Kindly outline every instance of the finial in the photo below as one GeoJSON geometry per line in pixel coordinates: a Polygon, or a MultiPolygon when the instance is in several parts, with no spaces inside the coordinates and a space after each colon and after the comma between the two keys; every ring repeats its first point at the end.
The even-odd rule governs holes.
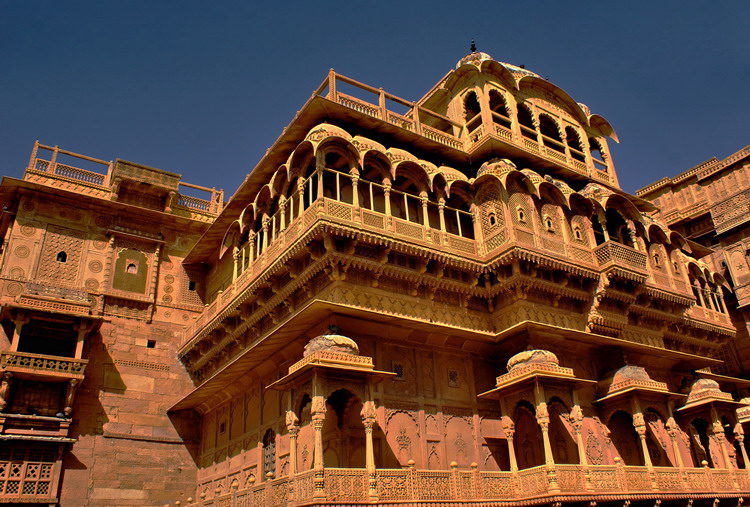
{"type": "Polygon", "coordinates": [[[476,46],[475,41],[473,38],[471,41],[470,51],[473,53],[477,51],[477,47],[476,46]]]}

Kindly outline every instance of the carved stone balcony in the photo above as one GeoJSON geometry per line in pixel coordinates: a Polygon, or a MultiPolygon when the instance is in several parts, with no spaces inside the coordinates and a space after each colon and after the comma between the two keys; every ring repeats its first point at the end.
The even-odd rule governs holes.
{"type": "Polygon", "coordinates": [[[747,470],[734,470],[699,468],[648,467],[615,465],[605,466],[558,465],[549,468],[542,466],[513,472],[505,471],[479,471],[475,465],[471,469],[431,470],[419,470],[414,468],[377,470],[328,468],[318,471],[309,470],[294,476],[268,480],[257,486],[252,480],[241,486],[239,482],[228,492],[209,490],[211,495],[189,505],[197,506],[220,505],[234,501],[239,505],[243,504],[274,506],[331,502],[431,502],[490,501],[521,502],[525,505],[549,504],[552,496],[558,502],[570,501],[587,502],[636,499],[740,498],[750,493],[750,475],[747,470]]]}
{"type": "Polygon", "coordinates": [[[23,440],[40,440],[70,442],[75,440],[67,438],[70,425],[72,421],[71,418],[21,414],[10,414],[0,413],[0,438],[4,439],[23,440]]]}
{"type": "Polygon", "coordinates": [[[21,378],[29,378],[37,380],[70,380],[75,379],[82,380],[88,360],[65,357],[54,356],[12,351],[5,351],[0,354],[0,371],[12,373],[21,378]]]}
{"type": "Polygon", "coordinates": [[[613,241],[607,241],[595,248],[595,254],[597,262],[601,269],[606,272],[611,272],[619,276],[641,282],[642,283],[648,278],[647,257],[646,253],[613,241]]]}

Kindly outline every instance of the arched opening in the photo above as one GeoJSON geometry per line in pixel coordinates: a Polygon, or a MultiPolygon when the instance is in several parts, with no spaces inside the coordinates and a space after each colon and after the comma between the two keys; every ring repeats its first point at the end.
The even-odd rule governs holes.
{"type": "Polygon", "coordinates": [[[606,225],[610,240],[617,242],[635,249],[635,244],[631,238],[629,229],[626,221],[620,212],[612,208],[608,208],[606,211],[606,225]]]}
{"type": "Polygon", "coordinates": [[[608,167],[604,151],[599,141],[593,138],[589,138],[590,153],[595,168],[600,171],[607,172],[608,167]]]}
{"type": "Polygon", "coordinates": [[[263,446],[263,473],[264,479],[271,472],[271,477],[275,477],[276,473],[276,435],[274,431],[269,428],[264,435],[262,442],[263,446]]]}
{"type": "Polygon", "coordinates": [[[521,134],[524,137],[535,140],[537,139],[537,135],[532,113],[526,104],[518,104],[518,118],[521,134]]]}
{"type": "Polygon", "coordinates": [[[56,257],[56,261],[62,263],[66,263],[67,261],[67,254],[65,251],[61,251],[57,253],[56,257]]]}
{"type": "Polygon", "coordinates": [[[333,199],[349,204],[353,204],[353,193],[351,177],[349,173],[350,168],[349,164],[348,157],[343,154],[336,151],[330,151],[324,156],[326,169],[323,174],[323,182],[324,196],[333,199]]]}
{"type": "Polygon", "coordinates": [[[391,216],[419,224],[423,224],[423,214],[421,202],[419,195],[420,191],[412,179],[400,174],[396,178],[393,182],[392,189],[390,194],[391,216]]]}
{"type": "Polygon", "coordinates": [[[446,206],[444,210],[445,218],[446,232],[474,240],[474,229],[470,205],[461,195],[454,193],[446,202],[446,206]]]}
{"type": "Polygon", "coordinates": [[[539,124],[543,142],[545,146],[559,152],[564,153],[564,146],[556,121],[546,114],[539,114],[539,124]]]}
{"type": "Polygon", "coordinates": [[[383,187],[383,183],[385,179],[389,179],[389,172],[387,168],[387,162],[379,160],[380,154],[377,156],[369,153],[365,156],[362,169],[360,173],[360,180],[358,186],[359,203],[362,208],[385,214],[385,195],[383,187]]]}
{"type": "Polygon", "coordinates": [[[556,464],[579,464],[579,459],[577,445],[572,436],[569,426],[569,420],[570,412],[564,404],[559,400],[553,399],[549,405],[548,411],[550,416],[549,435],[554,461],[556,464]]]}
{"type": "Polygon", "coordinates": [[[728,443],[729,457],[732,464],[735,468],[740,468],[745,469],[746,465],[743,459],[740,444],[735,438],[733,425],[726,416],[721,416],[721,423],[723,428],[726,441],[728,443]]]}
{"type": "Polygon", "coordinates": [[[314,436],[314,432],[311,423],[311,398],[308,394],[304,394],[298,405],[297,415],[299,422],[299,430],[297,442],[297,472],[302,472],[313,468],[314,436]]]}
{"type": "Polygon", "coordinates": [[[599,216],[595,214],[592,218],[591,223],[592,221],[592,228],[594,235],[595,240],[597,245],[600,245],[604,243],[606,239],[603,228],[600,221],[599,216]]]}
{"type": "Polygon", "coordinates": [[[480,105],[477,96],[475,92],[469,92],[464,99],[464,120],[466,124],[467,132],[471,132],[481,125],[480,105]]]}
{"type": "Polygon", "coordinates": [[[495,90],[490,90],[489,95],[489,101],[492,114],[493,122],[507,129],[511,129],[511,119],[510,119],[505,99],[499,91],[495,90]]]}
{"type": "Polygon", "coordinates": [[[704,418],[696,418],[689,425],[689,429],[691,444],[691,453],[696,467],[702,466],[703,460],[707,462],[709,467],[714,468],[715,466],[712,457],[709,433],[709,424],[704,418]]]}
{"type": "Polygon", "coordinates": [[[648,408],[644,413],[644,417],[647,427],[647,446],[650,458],[654,466],[674,466],[674,463],[670,460],[667,448],[670,438],[667,432],[663,417],[656,410],[648,408]]]}
{"type": "Polygon", "coordinates": [[[535,411],[532,405],[525,401],[521,401],[513,412],[513,419],[515,426],[515,434],[514,439],[517,464],[520,469],[529,468],[544,465],[543,437],[535,416],[535,411]]]}
{"type": "Polygon", "coordinates": [[[566,126],[565,129],[566,141],[571,157],[581,162],[585,162],[585,154],[583,145],[580,137],[576,129],[570,126],[566,126]]]}
{"type": "Polygon", "coordinates": [[[351,391],[340,389],[331,394],[326,401],[328,409],[323,427],[323,459],[325,467],[364,468],[366,463],[365,448],[365,431],[360,414],[362,407],[362,403],[351,391]]]}
{"type": "Polygon", "coordinates": [[[631,415],[623,411],[617,411],[611,417],[608,423],[608,426],[613,444],[625,465],[638,466],[642,466],[645,464],[643,454],[641,448],[639,437],[633,425],[633,419],[631,415]]]}

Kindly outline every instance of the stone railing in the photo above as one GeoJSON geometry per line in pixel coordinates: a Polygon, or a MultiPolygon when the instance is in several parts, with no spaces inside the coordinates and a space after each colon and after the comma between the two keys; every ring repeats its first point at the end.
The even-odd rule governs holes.
{"type": "Polygon", "coordinates": [[[5,351],[0,353],[0,371],[37,374],[41,376],[84,379],[84,370],[89,360],[56,356],[10,351],[5,351]]]}
{"type": "Polygon", "coordinates": [[[616,267],[621,267],[630,270],[634,270],[645,275],[648,273],[647,266],[647,255],[643,252],[619,243],[612,241],[607,241],[595,248],[594,250],[597,262],[601,268],[616,267]]]}
{"type": "Polygon", "coordinates": [[[474,464],[471,469],[432,470],[404,469],[378,469],[372,476],[364,469],[326,469],[320,472],[307,471],[294,477],[284,477],[194,502],[190,498],[187,504],[194,506],[238,505],[273,506],[309,504],[311,500],[330,502],[369,502],[375,500],[386,503],[397,502],[443,502],[476,500],[518,502],[528,505],[549,503],[549,497],[570,497],[571,501],[583,495],[589,500],[684,498],[691,498],[697,495],[713,498],[733,498],[750,495],[750,473],[746,470],[733,470],[702,468],[645,467],[616,465],[606,466],[556,465],[553,469],[542,466],[511,472],[479,471],[474,464]]]}

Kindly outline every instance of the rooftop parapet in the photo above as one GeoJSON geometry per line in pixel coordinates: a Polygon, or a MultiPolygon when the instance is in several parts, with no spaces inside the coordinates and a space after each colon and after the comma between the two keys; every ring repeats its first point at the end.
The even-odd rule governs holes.
{"type": "Polygon", "coordinates": [[[206,221],[219,214],[224,207],[224,192],[215,188],[209,188],[187,183],[181,181],[181,175],[122,160],[106,161],[51,146],[43,145],[36,141],[23,180],[69,190],[96,198],[115,201],[164,212],[183,215],[188,212],[191,218],[206,221]],[[191,189],[207,194],[205,199],[179,193],[182,189],[191,189]],[[87,170],[76,166],[79,165],[90,167],[87,170]]]}

